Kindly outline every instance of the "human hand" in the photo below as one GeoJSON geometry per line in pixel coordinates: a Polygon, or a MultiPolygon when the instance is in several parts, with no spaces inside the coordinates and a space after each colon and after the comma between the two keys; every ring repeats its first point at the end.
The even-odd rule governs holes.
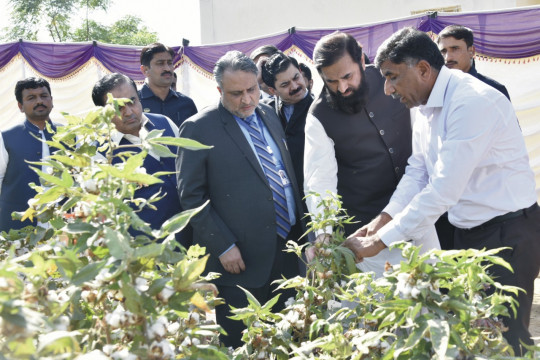
{"type": "Polygon", "coordinates": [[[233,274],[238,274],[246,269],[239,249],[236,245],[224,254],[219,257],[220,262],[226,271],[233,274]]]}
{"type": "Polygon", "coordinates": [[[350,237],[365,237],[370,236],[376,234],[378,230],[392,220],[392,218],[389,214],[382,212],[369,223],[365,225],[349,236],[350,237]]]}
{"type": "Polygon", "coordinates": [[[328,244],[331,239],[331,235],[330,234],[322,233],[324,234],[319,234],[312,245],[308,246],[305,253],[307,262],[309,263],[314,259],[317,254],[317,245],[315,245],[319,243],[324,244],[328,244]]]}
{"type": "Polygon", "coordinates": [[[376,255],[386,247],[386,246],[380,239],[378,235],[375,235],[367,237],[355,237],[351,235],[347,239],[343,244],[343,245],[351,250],[355,255],[356,262],[360,262],[366,257],[372,257],[376,255]]]}

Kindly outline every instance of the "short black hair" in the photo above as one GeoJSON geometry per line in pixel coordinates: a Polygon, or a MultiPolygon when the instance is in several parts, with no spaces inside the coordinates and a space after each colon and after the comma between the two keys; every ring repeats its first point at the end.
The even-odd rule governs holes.
{"type": "Polygon", "coordinates": [[[346,53],[350,55],[354,62],[358,63],[361,67],[363,54],[362,51],[362,47],[352,35],[339,31],[334,32],[321,38],[317,43],[314,49],[313,55],[313,59],[315,66],[320,74],[322,68],[330,66],[334,64],[342,58],[346,53]]]}
{"type": "Polygon", "coordinates": [[[291,64],[299,70],[299,66],[297,61],[295,58],[287,56],[282,52],[278,52],[270,57],[266,61],[262,67],[261,75],[263,80],[266,85],[272,88],[275,88],[275,80],[277,75],[282,72],[287,70],[291,64]]]}
{"type": "Polygon", "coordinates": [[[312,73],[310,69],[306,64],[302,63],[298,63],[298,67],[299,69],[304,75],[308,80],[312,80],[312,73]]]}
{"type": "Polygon", "coordinates": [[[150,63],[154,56],[156,54],[164,52],[168,52],[174,60],[175,52],[171,48],[161,43],[152,43],[152,44],[145,46],[141,51],[140,57],[140,61],[141,65],[150,66],[150,63]]]}
{"type": "Polygon", "coordinates": [[[406,27],[396,32],[392,35],[379,47],[375,61],[378,68],[387,60],[395,64],[407,63],[411,65],[415,64],[422,60],[427,61],[431,67],[439,71],[444,64],[444,59],[440,51],[435,43],[427,34],[411,27],[406,27]]]}
{"type": "Polygon", "coordinates": [[[451,25],[444,28],[439,34],[437,40],[437,45],[440,39],[451,37],[455,38],[457,40],[464,40],[468,48],[473,46],[474,40],[474,35],[471,29],[464,26],[458,25],[451,25]]]}
{"type": "Polygon", "coordinates": [[[92,97],[93,101],[96,106],[106,106],[106,95],[112,90],[120,85],[127,83],[132,85],[137,92],[137,88],[135,82],[129,77],[123,74],[117,73],[113,73],[105,76],[96,82],[92,90],[92,97]]]}
{"type": "Polygon", "coordinates": [[[15,90],[15,95],[17,102],[22,104],[23,100],[22,93],[24,89],[35,89],[43,87],[47,88],[49,95],[52,95],[50,85],[47,80],[37,77],[28,77],[28,78],[21,80],[16,83],[15,90]]]}
{"type": "Polygon", "coordinates": [[[255,61],[255,57],[256,58],[262,55],[265,55],[269,57],[273,55],[278,52],[279,52],[279,50],[276,46],[269,44],[268,45],[264,45],[257,48],[251,52],[250,57],[251,60],[255,61]]]}

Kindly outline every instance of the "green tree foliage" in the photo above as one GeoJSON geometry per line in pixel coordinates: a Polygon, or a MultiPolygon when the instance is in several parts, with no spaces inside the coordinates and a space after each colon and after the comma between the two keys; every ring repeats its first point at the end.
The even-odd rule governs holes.
{"type": "Polygon", "coordinates": [[[9,0],[13,9],[11,14],[12,26],[4,30],[4,40],[13,40],[22,39],[36,41],[38,40],[38,31],[43,28],[47,30],[53,41],[58,42],[66,41],[70,38],[71,28],[70,23],[74,15],[83,9],[89,10],[98,9],[106,10],[110,4],[110,0],[9,0]]]}
{"type": "Polygon", "coordinates": [[[110,26],[106,26],[98,23],[92,20],[89,20],[88,28],[85,23],[75,30],[71,36],[71,40],[76,41],[87,41],[94,40],[106,43],[126,45],[146,45],[158,41],[158,37],[156,33],[150,31],[147,27],[143,25],[142,21],[139,17],[131,15],[127,15],[110,26]]]}
{"type": "Polygon", "coordinates": [[[21,39],[33,41],[38,41],[39,29],[46,29],[53,42],[74,41],[81,42],[94,40],[105,43],[128,45],[144,45],[158,41],[157,33],[150,31],[143,23],[141,18],[131,15],[127,15],[109,26],[97,22],[88,18],[88,11],[98,9],[107,10],[111,2],[110,0],[9,0],[12,7],[11,18],[12,26],[3,29],[0,38],[9,41],[21,39]],[[86,18],[78,22],[75,14],[79,14],[86,9],[86,18]]]}

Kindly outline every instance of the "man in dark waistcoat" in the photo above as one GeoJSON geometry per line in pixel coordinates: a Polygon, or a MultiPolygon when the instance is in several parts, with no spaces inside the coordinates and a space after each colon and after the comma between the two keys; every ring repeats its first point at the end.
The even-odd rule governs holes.
{"type": "Polygon", "coordinates": [[[27,220],[23,222],[12,220],[11,212],[27,210],[28,200],[35,196],[35,191],[29,187],[29,183],[39,184],[39,177],[36,172],[31,169],[26,161],[40,161],[49,155],[49,147],[44,141],[49,140],[56,129],[55,125],[50,121],[49,115],[53,107],[50,85],[45,79],[32,77],[17,82],[15,89],[15,94],[20,111],[25,114],[26,118],[24,122],[2,132],[0,136],[0,231],[8,231],[12,229],[18,229],[28,225],[37,224],[27,220]],[[47,127],[49,123],[51,132],[47,127]]]}
{"type": "MultiPolygon", "coordinates": [[[[306,86],[305,79],[302,74],[297,60],[282,53],[278,52],[270,57],[265,63],[262,69],[262,77],[267,86],[270,94],[274,96],[272,100],[266,104],[273,107],[279,117],[282,126],[285,132],[287,145],[293,163],[299,189],[303,199],[303,168],[304,154],[305,134],[304,130],[306,118],[309,108],[313,101],[306,86]]],[[[303,212],[308,211],[303,201],[303,212]]]]}
{"type": "MultiPolygon", "coordinates": [[[[163,136],[178,137],[178,129],[171,119],[159,114],[143,113],[141,104],[137,95],[136,86],[132,79],[122,74],[114,73],[102,78],[95,84],[91,95],[96,106],[105,106],[107,99],[107,93],[111,93],[115,98],[126,98],[132,100],[120,109],[122,116],[113,120],[117,130],[112,135],[112,139],[116,144],[131,147],[115,150],[115,154],[122,151],[128,151],[137,153],[141,151],[141,138],[154,129],[163,130],[163,136]]],[[[179,198],[176,189],[177,185],[175,173],[175,157],[162,157],[150,151],[143,162],[143,166],[149,174],[160,172],[174,172],[160,177],[163,183],[142,187],[135,192],[135,197],[149,199],[160,191],[162,198],[153,204],[157,210],[146,207],[138,213],[139,218],[150,224],[151,229],[159,229],[165,221],[182,211],[179,198]]],[[[176,238],[184,247],[186,244],[185,228],[176,238]]],[[[176,153],[176,147],[170,147],[171,152],[176,153]]],[[[113,162],[119,162],[119,158],[115,157],[113,162]]]]}
{"type": "MultiPolygon", "coordinates": [[[[320,39],[315,48],[313,58],[316,67],[324,82],[324,87],[320,95],[311,106],[306,122],[306,136],[304,170],[305,193],[315,192],[325,196],[328,190],[338,193],[349,216],[353,216],[360,223],[345,225],[345,235],[352,234],[358,227],[367,224],[383,210],[404,173],[411,150],[411,131],[410,112],[398,101],[384,95],[384,80],[378,70],[371,65],[365,65],[361,47],[353,37],[346,33],[336,32],[320,39]]],[[[375,271],[379,276],[384,270],[385,261],[395,263],[400,261],[400,251],[390,251],[365,261],[359,265],[364,270],[375,271]]],[[[426,239],[413,239],[423,244],[423,251],[439,246],[434,229],[426,239]]],[[[312,196],[307,199],[308,208],[312,214],[320,212],[317,206],[319,199],[312,196]]],[[[327,235],[323,233],[317,235],[317,241],[322,241],[327,235]]],[[[332,229],[327,229],[326,234],[331,233],[332,229]]],[[[312,257],[312,250],[307,254],[312,257]]]]}

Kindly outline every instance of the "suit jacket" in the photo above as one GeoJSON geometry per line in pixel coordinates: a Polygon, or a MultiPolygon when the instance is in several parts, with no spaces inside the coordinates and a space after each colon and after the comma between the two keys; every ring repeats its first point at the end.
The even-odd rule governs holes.
{"type": "MultiPolygon", "coordinates": [[[[185,121],[180,128],[180,136],[193,139],[207,145],[212,145],[213,149],[193,151],[180,148],[177,159],[176,166],[178,173],[178,189],[182,207],[188,210],[199,206],[209,199],[210,203],[191,221],[194,231],[194,242],[205,247],[210,256],[205,272],[218,272],[223,275],[215,281],[218,285],[233,286],[238,285],[250,288],[260,287],[269,279],[277,246],[276,217],[271,188],[256,156],[232,114],[221,104],[207,108],[185,121]],[[236,275],[225,272],[218,257],[234,243],[238,246],[246,267],[245,271],[236,275]]],[[[279,148],[294,191],[297,213],[297,224],[303,219],[298,210],[301,208],[301,199],[294,175],[293,165],[285,144],[285,137],[278,118],[272,108],[261,104],[256,110],[279,148]]],[[[287,265],[297,267],[296,263],[287,265]]]]}

